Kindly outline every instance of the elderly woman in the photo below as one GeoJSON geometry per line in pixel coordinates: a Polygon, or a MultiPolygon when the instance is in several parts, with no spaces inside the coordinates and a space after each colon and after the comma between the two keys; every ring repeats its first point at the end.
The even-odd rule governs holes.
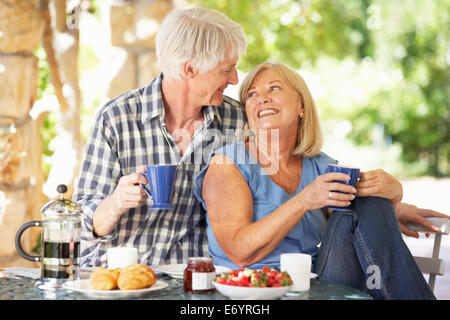
{"type": "Polygon", "coordinates": [[[209,250],[216,264],[234,268],[245,266],[260,268],[264,266],[279,266],[281,253],[307,253],[313,257],[313,269],[321,280],[345,284],[365,291],[379,299],[435,299],[402,238],[394,206],[400,211],[401,186],[396,179],[381,171],[366,173],[357,189],[351,186],[332,182],[350,178],[343,173],[326,173],[328,164],[338,162],[321,151],[322,137],[316,109],[309,90],[300,75],[285,65],[265,63],[256,67],[245,79],[241,87],[240,98],[245,108],[252,135],[248,140],[231,144],[215,151],[208,166],[201,171],[196,178],[195,193],[207,212],[209,250]],[[354,200],[355,210],[351,212],[338,211],[328,212],[324,209],[328,206],[347,206],[354,200]],[[365,285],[374,270],[379,270],[379,286],[365,285]],[[374,186],[380,186],[380,182],[388,191],[382,194],[374,186]],[[370,195],[382,197],[354,197],[357,195],[370,195]]]}

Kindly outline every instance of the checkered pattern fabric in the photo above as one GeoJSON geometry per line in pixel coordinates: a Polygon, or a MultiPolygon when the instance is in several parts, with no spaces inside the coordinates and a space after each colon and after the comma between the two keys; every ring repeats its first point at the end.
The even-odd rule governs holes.
{"type": "Polygon", "coordinates": [[[195,176],[206,164],[212,152],[223,145],[241,139],[246,118],[244,111],[235,100],[225,96],[222,105],[203,108],[204,121],[195,132],[190,144],[181,157],[173,137],[168,131],[166,127],[161,89],[162,73],[147,86],[128,92],[114,99],[101,108],[97,114],[87,141],[79,178],[77,180],[73,198],[82,208],[83,212],[81,240],[81,266],[95,266],[106,265],[106,251],[109,247],[122,246],[130,246],[138,248],[139,262],[149,264],[184,263],[189,256],[208,256],[205,214],[203,208],[193,194],[195,176]],[[98,204],[115,189],[120,177],[136,172],[143,164],[180,164],[176,177],[172,202],[174,209],[164,210],[151,208],[152,203],[149,198],[142,205],[123,214],[114,230],[106,237],[98,237],[93,232],[93,214],[98,204]]]}

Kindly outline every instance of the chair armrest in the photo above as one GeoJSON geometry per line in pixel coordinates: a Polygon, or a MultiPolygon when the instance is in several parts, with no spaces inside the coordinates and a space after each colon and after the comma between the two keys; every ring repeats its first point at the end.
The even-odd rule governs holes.
{"type": "Polygon", "coordinates": [[[440,232],[436,232],[430,231],[424,227],[420,225],[413,223],[407,223],[406,226],[410,229],[414,230],[421,233],[438,233],[448,235],[450,230],[450,220],[446,218],[437,218],[431,217],[425,219],[429,220],[434,226],[437,226],[441,230],[440,232]]]}
{"type": "Polygon", "coordinates": [[[439,259],[439,258],[435,259],[427,257],[421,257],[415,256],[414,258],[421,271],[426,274],[429,274],[444,275],[445,269],[445,262],[443,259],[439,259]]]}

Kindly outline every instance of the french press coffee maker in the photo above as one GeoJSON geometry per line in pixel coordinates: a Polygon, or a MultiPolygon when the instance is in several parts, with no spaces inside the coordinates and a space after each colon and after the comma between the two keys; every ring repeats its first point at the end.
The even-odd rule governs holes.
{"type": "Polygon", "coordinates": [[[70,200],[64,199],[63,195],[67,190],[67,185],[58,185],[57,192],[60,193],[60,199],[50,201],[41,208],[42,221],[30,221],[21,226],[17,232],[15,242],[17,250],[22,257],[33,262],[41,262],[41,273],[40,280],[36,282],[35,286],[40,289],[47,290],[56,290],[62,288],[62,284],[69,280],[76,280],[80,278],[80,270],[79,266],[80,254],[81,208],[75,203],[70,200]],[[34,226],[42,227],[41,242],[41,255],[37,256],[32,256],[25,252],[22,247],[20,241],[22,235],[25,230],[34,226]]]}

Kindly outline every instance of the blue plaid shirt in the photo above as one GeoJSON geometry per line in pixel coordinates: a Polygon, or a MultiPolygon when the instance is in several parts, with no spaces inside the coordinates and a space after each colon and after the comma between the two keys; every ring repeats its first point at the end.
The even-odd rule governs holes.
{"type": "Polygon", "coordinates": [[[195,176],[206,164],[213,151],[228,143],[241,139],[246,118],[245,113],[237,101],[225,96],[221,106],[203,107],[204,120],[194,134],[188,147],[181,157],[172,135],[167,131],[161,89],[162,73],[147,86],[125,93],[109,102],[99,110],[88,138],[79,177],[76,183],[73,199],[82,207],[83,213],[81,237],[81,266],[106,266],[106,251],[109,247],[122,246],[132,246],[138,249],[139,263],[150,264],[184,263],[189,256],[208,256],[205,212],[193,193],[195,176]],[[179,167],[176,177],[172,202],[174,208],[169,210],[151,209],[151,199],[144,201],[142,205],[123,214],[115,228],[109,235],[102,237],[96,236],[93,232],[93,214],[98,204],[107,196],[113,192],[121,176],[136,172],[141,165],[178,163],[179,167]]]}

